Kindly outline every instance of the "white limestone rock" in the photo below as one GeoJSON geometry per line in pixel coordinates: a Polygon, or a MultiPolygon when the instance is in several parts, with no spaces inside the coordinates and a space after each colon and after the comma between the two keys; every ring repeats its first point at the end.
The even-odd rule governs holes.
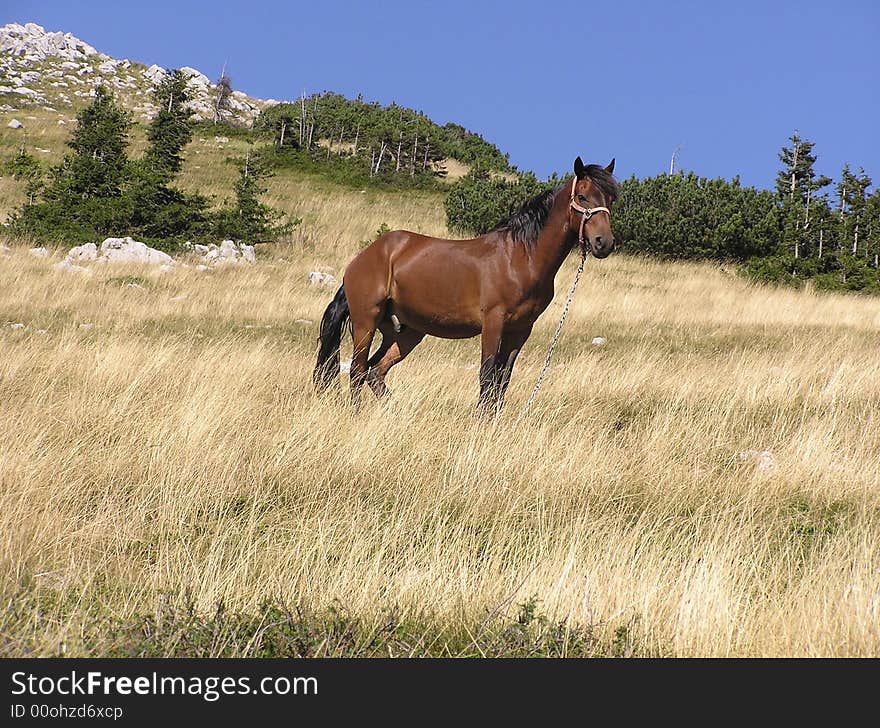
{"type": "Polygon", "coordinates": [[[231,240],[224,240],[219,246],[212,244],[207,246],[197,245],[193,247],[198,253],[207,248],[201,259],[202,263],[208,265],[247,264],[252,265],[256,263],[256,257],[254,247],[243,243],[237,243],[231,240]]]}
{"type": "Polygon", "coordinates": [[[180,68],[181,73],[188,77],[188,85],[196,87],[201,87],[206,88],[212,86],[210,79],[198,70],[190,67],[185,66],[180,68]]]}
{"type": "Polygon", "coordinates": [[[174,265],[174,259],[168,254],[148,246],[144,243],[134,240],[130,237],[123,238],[107,238],[101,244],[98,257],[99,261],[109,263],[158,265],[174,265]]]}
{"type": "Polygon", "coordinates": [[[309,283],[314,286],[333,287],[337,285],[337,279],[331,274],[318,271],[313,271],[309,273],[309,283]]]}
{"type": "Polygon", "coordinates": [[[43,61],[50,57],[57,57],[69,61],[81,61],[98,53],[94,48],[69,33],[47,32],[43,27],[33,23],[22,24],[10,23],[0,28],[0,56],[6,55],[35,62],[43,61]]]}
{"type": "Polygon", "coordinates": [[[71,248],[66,257],[66,260],[71,263],[96,261],[98,254],[98,249],[96,243],[88,243],[83,245],[71,248]]]}
{"type": "Polygon", "coordinates": [[[145,78],[154,85],[159,85],[167,74],[165,70],[154,63],[147,70],[143,72],[145,78]]]}

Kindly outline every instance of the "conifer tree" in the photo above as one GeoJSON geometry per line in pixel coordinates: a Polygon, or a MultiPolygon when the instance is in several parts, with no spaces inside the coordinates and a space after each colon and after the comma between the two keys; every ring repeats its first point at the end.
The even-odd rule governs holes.
{"type": "Polygon", "coordinates": [[[79,199],[118,197],[121,193],[128,161],[126,152],[131,124],[131,117],[102,85],[96,89],[94,101],[78,114],[75,128],[67,144],[72,150],[57,167],[52,170],[52,182],[45,192],[46,200],[72,203],[79,199]]]}
{"type": "Polygon", "coordinates": [[[860,234],[864,233],[862,225],[867,203],[867,189],[871,184],[871,179],[860,166],[858,173],[853,173],[848,164],[841,170],[841,177],[836,187],[837,195],[841,245],[853,255],[857,255],[861,249],[867,256],[867,251],[859,244],[860,234]]]}
{"type": "Polygon", "coordinates": [[[34,201],[39,188],[31,187],[28,203],[10,216],[10,227],[17,232],[72,243],[93,241],[103,235],[126,229],[129,218],[127,202],[124,196],[130,165],[126,152],[131,124],[130,115],[118,105],[111,94],[103,87],[98,87],[92,102],[77,114],[76,124],[67,143],[70,151],[61,162],[50,170],[49,181],[42,190],[42,201],[34,201]]]}
{"type": "Polygon", "coordinates": [[[821,197],[823,189],[833,181],[828,177],[816,174],[814,167],[817,158],[813,151],[815,143],[803,138],[795,131],[789,138],[791,146],[782,148],[778,156],[783,165],[776,178],[777,194],[781,202],[783,226],[782,231],[782,253],[792,255],[796,260],[818,249],[810,232],[810,220],[812,209],[817,203],[817,197],[821,197]]]}
{"type": "Polygon", "coordinates": [[[181,151],[192,140],[192,125],[189,120],[190,113],[184,106],[189,100],[186,76],[179,70],[175,69],[168,73],[154,92],[154,99],[159,111],[147,130],[148,147],[144,155],[144,162],[152,170],[169,178],[181,170],[182,163],[181,151]]]}
{"type": "Polygon", "coordinates": [[[234,187],[236,201],[234,206],[217,212],[215,216],[216,235],[250,244],[269,242],[289,232],[302,221],[298,218],[293,218],[283,222],[284,214],[261,202],[259,198],[267,190],[260,181],[273,175],[266,157],[259,155],[254,155],[248,150],[245,157],[240,161],[239,178],[234,187]]]}

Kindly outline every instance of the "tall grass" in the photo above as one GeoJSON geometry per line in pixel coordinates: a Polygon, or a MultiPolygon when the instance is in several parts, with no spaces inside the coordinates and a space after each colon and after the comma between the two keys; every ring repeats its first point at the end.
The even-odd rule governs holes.
{"type": "MultiPolygon", "coordinates": [[[[542,360],[562,302],[556,300],[537,326],[515,372],[504,415],[491,424],[474,417],[478,343],[428,340],[388,377],[393,398],[352,415],[341,393],[318,400],[309,388],[317,321],[332,292],[308,286],[306,273],[321,263],[339,272],[361,236],[382,218],[395,228],[414,212],[399,202],[377,214],[351,193],[333,195],[324,209],[313,194],[315,243],[261,250],[258,266],[203,273],[187,267],[168,274],[95,268],[92,276],[63,273],[19,248],[0,260],[0,647],[4,654],[115,654],[155,631],[177,609],[210,621],[220,604],[234,614],[261,614],[265,601],[322,615],[346,613],[373,635],[389,617],[419,632],[413,653],[449,653],[452,636],[481,655],[486,633],[532,609],[568,634],[589,634],[610,653],[689,656],[880,655],[880,426],[879,300],[756,288],[714,266],[661,264],[619,257],[590,262],[546,383],[530,416],[516,423],[542,360]],[[746,451],[770,451],[764,461],[746,451]]],[[[231,631],[191,649],[197,654],[265,654],[253,632],[231,631]]],[[[153,643],[153,653],[179,653],[171,639],[153,643]]],[[[323,637],[314,654],[338,654],[323,637]]],[[[585,654],[562,639],[558,654],[585,654]]],[[[567,265],[558,284],[562,291],[573,273],[567,265]]]]}

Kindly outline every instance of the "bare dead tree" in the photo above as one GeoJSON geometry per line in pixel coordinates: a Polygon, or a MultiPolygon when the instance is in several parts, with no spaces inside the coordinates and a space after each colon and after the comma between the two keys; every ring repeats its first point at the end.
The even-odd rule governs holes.
{"type": "Polygon", "coordinates": [[[301,112],[299,122],[299,146],[302,147],[304,139],[306,110],[305,103],[305,97],[304,90],[301,94],[301,112]]]}
{"type": "Polygon", "coordinates": [[[676,158],[679,151],[683,148],[683,144],[679,144],[674,150],[671,156],[669,172],[670,177],[674,174],[676,158]]]}
{"type": "Polygon", "coordinates": [[[229,100],[232,94],[232,82],[230,78],[226,73],[226,63],[224,62],[220,77],[216,85],[213,109],[214,113],[214,124],[222,123],[224,119],[223,116],[225,111],[229,110],[229,100]]]}
{"type": "Polygon", "coordinates": [[[415,171],[415,167],[417,155],[418,143],[418,135],[416,135],[414,142],[413,152],[412,154],[410,168],[410,176],[414,178],[415,171]]]}
{"type": "Polygon", "coordinates": [[[805,216],[803,225],[803,229],[806,230],[808,229],[810,220],[809,216],[810,212],[810,206],[812,189],[812,185],[808,183],[805,205],[805,216]]]}
{"type": "Polygon", "coordinates": [[[385,151],[387,148],[387,144],[382,140],[379,155],[376,162],[375,169],[375,174],[379,174],[380,167],[385,151]]]}

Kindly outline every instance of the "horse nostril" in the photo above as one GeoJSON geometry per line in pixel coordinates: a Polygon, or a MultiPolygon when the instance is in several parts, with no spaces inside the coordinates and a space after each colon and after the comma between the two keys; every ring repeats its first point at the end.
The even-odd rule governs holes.
{"type": "Polygon", "coordinates": [[[603,237],[601,236],[596,236],[595,241],[594,239],[595,244],[597,247],[601,247],[603,242],[603,237]]]}

